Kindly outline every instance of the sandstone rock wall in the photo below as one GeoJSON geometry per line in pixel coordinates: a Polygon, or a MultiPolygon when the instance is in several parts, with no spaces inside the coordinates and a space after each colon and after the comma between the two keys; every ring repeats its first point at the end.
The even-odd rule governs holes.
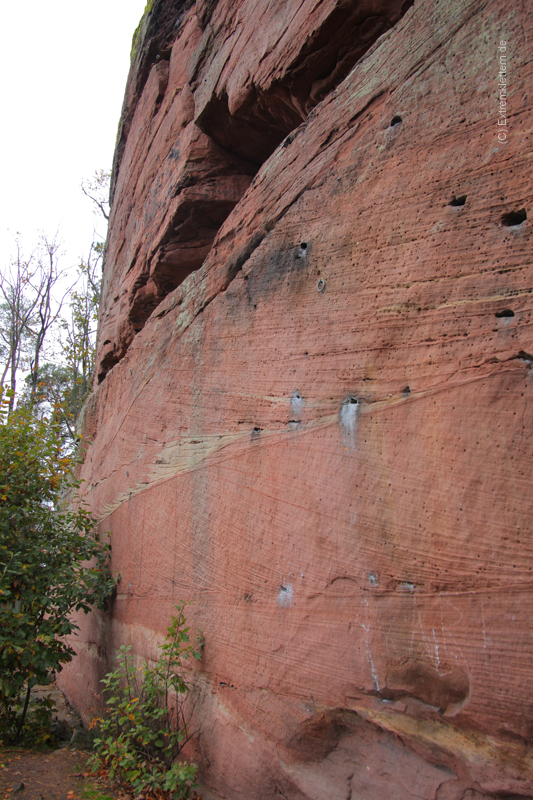
{"type": "Polygon", "coordinates": [[[191,755],[199,759],[204,797],[237,800],[370,800],[381,798],[440,800],[533,797],[532,590],[533,271],[531,261],[531,101],[533,12],[524,4],[482,0],[398,2],[156,0],[138,30],[117,148],[100,324],[98,376],[83,421],[88,450],[83,472],[88,502],[113,538],[113,566],[122,575],[111,617],[83,618],[78,657],[61,678],[70,698],[89,716],[99,682],[119,644],[132,643],[140,656],[153,657],[177,600],[189,600],[189,621],[205,635],[204,657],[193,673],[198,731],[191,755]],[[506,41],[508,127],[498,127],[501,40],[506,41]]]}

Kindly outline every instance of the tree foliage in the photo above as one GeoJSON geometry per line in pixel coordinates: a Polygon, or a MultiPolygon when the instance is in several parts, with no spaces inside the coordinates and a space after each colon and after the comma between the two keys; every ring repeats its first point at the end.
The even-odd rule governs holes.
{"type": "Polygon", "coordinates": [[[75,491],[77,484],[70,475],[71,460],[62,455],[62,438],[58,425],[36,417],[23,407],[9,413],[10,400],[3,391],[0,395],[0,736],[4,741],[17,742],[23,738],[31,688],[36,684],[45,683],[51,672],[58,671],[75,653],[66,638],[78,628],[70,616],[73,611],[87,611],[95,604],[102,607],[114,588],[108,565],[109,545],[100,542],[93,518],[80,505],[75,511],[62,500],[66,490],[75,491]]]}
{"type": "MultiPolygon", "coordinates": [[[[76,276],[59,266],[60,248],[56,237],[51,239],[41,234],[38,244],[29,255],[24,254],[19,235],[16,241],[16,255],[0,274],[0,386],[10,387],[10,412],[18,401],[37,414],[52,414],[62,429],[65,446],[71,449],[77,438],[74,425],[91,387],[94,373],[96,332],[101,282],[100,272],[104,246],[95,231],[87,256],[78,263],[76,276]]],[[[110,173],[98,169],[91,180],[82,182],[82,191],[95,203],[95,213],[108,218],[108,198],[110,173]]]]}
{"type": "MultiPolygon", "coordinates": [[[[27,709],[31,690],[72,658],[74,652],[67,639],[76,629],[70,613],[77,611],[87,612],[95,603],[101,606],[114,587],[108,567],[108,547],[98,539],[95,522],[76,496],[77,482],[71,477],[73,444],[77,441],[75,421],[91,385],[94,366],[96,321],[100,292],[99,269],[104,245],[93,240],[87,259],[80,263],[76,280],[69,279],[65,270],[60,269],[58,240],[43,237],[28,257],[17,238],[15,256],[0,274],[0,742],[18,742],[29,733],[31,726],[46,724],[52,710],[46,698],[36,707],[32,722],[27,709]],[[23,377],[24,391],[19,392],[23,377]],[[68,495],[71,505],[63,501],[68,495]]],[[[106,217],[105,193],[109,175],[101,170],[84,190],[106,217]]]]}
{"type": "Polygon", "coordinates": [[[11,411],[14,406],[18,378],[21,372],[27,371],[26,401],[33,405],[37,392],[40,366],[47,352],[51,331],[59,319],[62,307],[69,288],[61,288],[65,273],[57,267],[59,246],[56,240],[42,236],[38,245],[29,256],[24,255],[20,241],[16,242],[16,256],[0,278],[0,356],[2,367],[0,382],[2,386],[8,381],[11,392],[11,411]]]}
{"type": "Polygon", "coordinates": [[[60,365],[48,362],[40,367],[35,392],[29,382],[24,397],[24,402],[34,409],[40,411],[49,409],[55,421],[60,424],[65,440],[71,443],[77,440],[75,423],[91,387],[95,364],[95,340],[101,281],[98,275],[103,248],[101,244],[93,242],[86,260],[81,261],[78,267],[78,276],[75,286],[70,292],[68,300],[68,313],[63,315],[59,322],[62,344],[60,365]]]}
{"type": "Polygon", "coordinates": [[[175,605],[176,612],[168,629],[165,643],[160,647],[161,653],[155,664],[144,663],[136,668],[131,646],[121,646],[117,660],[118,668],[103,679],[106,707],[104,716],[93,720],[93,727],[98,727],[98,735],[94,742],[95,752],[92,761],[95,768],[104,767],[112,779],[131,785],[136,795],[148,792],[155,794],[166,793],[178,800],[191,796],[197,769],[196,765],[179,760],[180,753],[192,736],[189,726],[192,709],[187,714],[186,705],[190,687],[183,676],[183,660],[191,657],[201,659],[201,636],[197,635],[196,646],[189,643],[189,629],[184,612],[184,603],[175,605]]]}

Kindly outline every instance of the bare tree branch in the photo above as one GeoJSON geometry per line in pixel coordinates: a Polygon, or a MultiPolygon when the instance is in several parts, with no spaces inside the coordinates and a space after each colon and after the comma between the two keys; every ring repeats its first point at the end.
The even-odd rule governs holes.
{"type": "Polygon", "coordinates": [[[94,176],[91,180],[82,181],[81,188],[83,192],[97,207],[106,220],[109,221],[109,187],[110,173],[103,170],[96,170],[94,176]]]}

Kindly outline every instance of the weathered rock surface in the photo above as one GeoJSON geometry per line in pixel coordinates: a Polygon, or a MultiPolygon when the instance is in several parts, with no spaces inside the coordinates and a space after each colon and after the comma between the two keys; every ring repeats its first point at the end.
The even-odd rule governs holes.
{"type": "Polygon", "coordinates": [[[376,799],[472,800],[533,797],[532,590],[533,271],[531,261],[531,102],[533,13],[524,5],[491,1],[388,3],[305,2],[160,2],[143,22],[127,90],[117,158],[99,334],[99,374],[83,423],[88,449],[83,472],[88,502],[113,536],[113,566],[122,576],[111,616],[83,619],[78,658],[62,675],[62,686],[87,717],[115,647],[128,641],[140,655],[152,657],[178,599],[190,601],[189,620],[205,637],[204,655],[192,678],[197,698],[195,748],[206,798],[315,800],[376,799]],[[509,81],[504,142],[498,140],[500,41],[505,39],[509,81]]]}

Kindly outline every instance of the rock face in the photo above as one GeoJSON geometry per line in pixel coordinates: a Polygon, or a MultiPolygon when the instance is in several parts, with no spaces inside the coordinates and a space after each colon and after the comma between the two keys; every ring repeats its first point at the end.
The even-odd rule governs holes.
{"type": "Polygon", "coordinates": [[[77,658],[61,676],[69,697],[89,719],[100,679],[120,643],[132,643],[139,656],[153,657],[178,599],[189,601],[189,622],[205,636],[203,659],[192,673],[197,732],[190,755],[198,760],[206,800],[375,800],[472,800],[533,797],[532,582],[533,277],[531,235],[531,108],[533,14],[526,4],[478,0],[443,2],[268,0],[155,0],[136,34],[117,148],[98,344],[99,372],[84,417],[86,498],[113,540],[113,566],[122,576],[110,616],[82,618],[77,658]]]}

